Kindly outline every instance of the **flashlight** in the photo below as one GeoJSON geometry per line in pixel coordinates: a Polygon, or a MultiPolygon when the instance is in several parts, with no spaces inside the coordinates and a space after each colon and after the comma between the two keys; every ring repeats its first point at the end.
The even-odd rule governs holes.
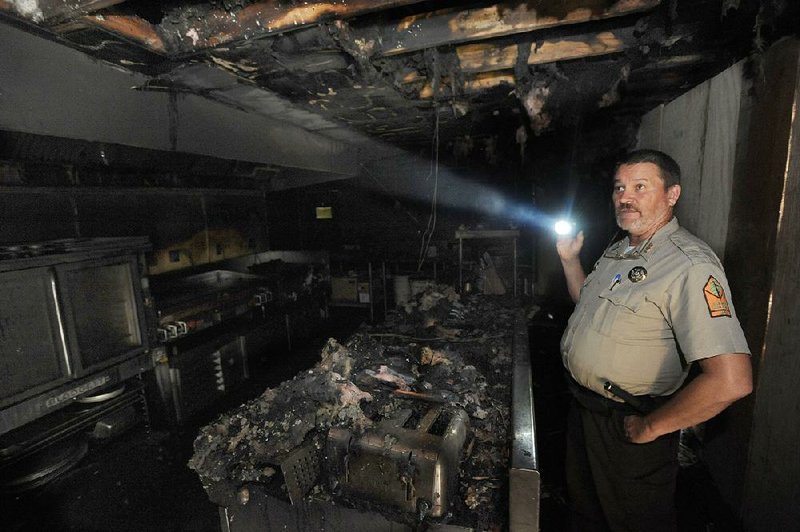
{"type": "Polygon", "coordinates": [[[559,236],[562,237],[570,236],[574,233],[575,227],[574,223],[564,219],[561,219],[556,222],[553,227],[554,232],[559,236]]]}

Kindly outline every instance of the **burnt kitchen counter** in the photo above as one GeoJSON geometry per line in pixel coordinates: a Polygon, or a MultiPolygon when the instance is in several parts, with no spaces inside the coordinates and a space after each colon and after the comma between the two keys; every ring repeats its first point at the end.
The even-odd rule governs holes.
{"type": "Polygon", "coordinates": [[[538,482],[533,429],[528,338],[522,309],[511,297],[473,295],[463,299],[449,287],[436,285],[376,326],[363,326],[343,343],[331,338],[321,352],[318,364],[221,416],[200,430],[189,465],[198,475],[212,502],[219,506],[222,530],[385,530],[412,530],[423,526],[430,530],[503,530],[537,526],[538,482]]]}

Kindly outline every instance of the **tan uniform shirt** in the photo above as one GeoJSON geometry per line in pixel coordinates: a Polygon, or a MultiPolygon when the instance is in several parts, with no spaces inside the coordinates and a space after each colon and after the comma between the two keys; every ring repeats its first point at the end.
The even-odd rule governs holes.
{"type": "Polygon", "coordinates": [[[686,378],[690,362],[726,353],[750,353],[731,301],[728,283],[719,260],[707,244],[679,226],[675,217],[650,239],[631,250],[627,238],[609,246],[585,280],[578,303],[561,341],[561,351],[564,365],[579,384],[607,397],[611,397],[603,388],[603,383],[609,380],[634,395],[668,395],[677,390],[686,378]]]}

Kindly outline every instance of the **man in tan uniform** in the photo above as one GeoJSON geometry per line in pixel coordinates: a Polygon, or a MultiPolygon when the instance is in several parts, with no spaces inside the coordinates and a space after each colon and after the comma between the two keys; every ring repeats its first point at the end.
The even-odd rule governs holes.
{"type": "Polygon", "coordinates": [[[570,375],[574,399],[568,420],[567,453],[567,483],[573,531],[676,531],[674,498],[679,430],[708,420],[753,389],[749,350],[730,299],[730,291],[722,266],[709,246],[679,226],[672,211],[680,195],[680,169],[673,159],[658,151],[642,150],[630,153],[616,170],[612,197],[618,225],[628,236],[608,247],[587,277],[578,257],[584,238],[582,233],[556,242],[572,300],[577,304],[561,342],[562,360],[570,375]],[[692,362],[699,365],[701,372],[682,388],[692,362]]]}

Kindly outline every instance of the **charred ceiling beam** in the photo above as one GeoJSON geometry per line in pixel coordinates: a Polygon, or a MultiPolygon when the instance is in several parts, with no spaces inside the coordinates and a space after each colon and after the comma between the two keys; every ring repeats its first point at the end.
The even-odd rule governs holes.
{"type": "MultiPolygon", "coordinates": [[[[690,40],[699,30],[692,25],[678,27],[673,35],[667,37],[658,31],[652,32],[645,37],[636,37],[637,27],[629,27],[600,32],[533,41],[524,41],[516,45],[474,44],[457,47],[454,52],[458,58],[460,72],[468,76],[460,86],[454,88],[449,78],[443,87],[453,94],[469,94],[479,92],[505,84],[513,86],[516,81],[510,72],[519,65],[518,56],[520,50],[529,55],[524,63],[532,66],[613,54],[641,46],[666,46],[682,40],[690,40]]],[[[397,83],[410,86],[416,85],[418,98],[426,99],[434,96],[433,88],[419,70],[406,70],[397,76],[397,83]]],[[[646,64],[647,68],[666,69],[711,60],[706,54],[690,54],[678,56],[666,56],[646,64]]]]}
{"type": "Polygon", "coordinates": [[[220,9],[210,11],[200,20],[190,14],[183,20],[160,24],[159,29],[172,53],[189,53],[227,43],[273,35],[332,20],[346,19],[372,12],[418,3],[423,0],[339,0],[317,1],[291,1],[269,0],[246,5],[243,9],[229,11],[220,9]]]}
{"type": "Polygon", "coordinates": [[[650,10],[660,4],[661,0],[548,0],[539,2],[515,0],[498,3],[492,6],[457,12],[449,11],[440,11],[407,17],[399,22],[385,25],[377,29],[377,34],[364,30],[362,38],[380,43],[376,55],[390,56],[438,46],[486,39],[533,31],[551,27],[606,19],[650,10]]]}
{"type": "Polygon", "coordinates": [[[691,66],[715,63],[718,59],[717,55],[714,51],[700,53],[670,56],[665,57],[649,62],[635,71],[639,72],[645,72],[681,68],[691,66]]]}
{"type": "MultiPolygon", "coordinates": [[[[278,34],[327,21],[345,19],[377,11],[418,3],[424,0],[342,0],[291,2],[276,0],[269,0],[250,4],[239,10],[210,9],[200,17],[196,11],[188,9],[180,10],[156,26],[137,16],[103,14],[82,16],[57,29],[62,32],[73,31],[82,27],[98,27],[127,39],[156,52],[177,55],[189,54],[220,45],[278,34]]],[[[27,4],[27,2],[11,2],[0,0],[0,9],[13,4],[27,4]]],[[[100,4],[101,0],[84,0],[86,4],[100,4]]],[[[120,0],[104,0],[109,3],[119,3],[120,0]]]]}
{"type": "MultiPolygon", "coordinates": [[[[637,44],[633,26],[614,30],[525,43],[522,48],[530,50],[526,63],[532,65],[597,56],[620,52],[637,44]]],[[[509,69],[514,68],[518,59],[519,45],[501,46],[490,44],[474,44],[457,47],[456,50],[462,71],[470,73],[509,69]]]]}
{"type": "MultiPolygon", "coordinates": [[[[509,72],[484,72],[464,80],[463,86],[459,87],[455,92],[467,95],[474,94],[505,85],[512,89],[516,82],[513,73],[509,72]]],[[[434,90],[431,83],[426,83],[419,92],[418,99],[429,99],[434,97],[434,90]]]]}
{"type": "MultiPolygon", "coordinates": [[[[106,16],[87,16],[79,18],[79,23],[85,26],[93,26],[123,37],[140,45],[154,52],[162,54],[169,53],[162,38],[153,25],[140,17],[132,16],[104,15],[106,16]]],[[[68,27],[64,26],[64,31],[75,29],[74,25],[68,27]]]]}
{"type": "Polygon", "coordinates": [[[35,1],[25,0],[0,0],[0,10],[8,12],[37,23],[51,23],[74,19],[87,14],[124,2],[126,0],[39,0],[35,1]]]}

